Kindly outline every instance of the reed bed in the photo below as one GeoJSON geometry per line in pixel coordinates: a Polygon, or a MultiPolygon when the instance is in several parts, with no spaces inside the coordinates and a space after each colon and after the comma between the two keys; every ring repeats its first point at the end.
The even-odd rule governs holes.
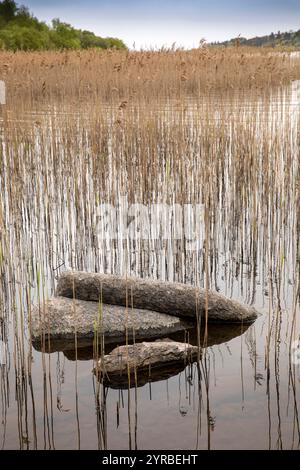
{"type": "Polygon", "coordinates": [[[273,86],[281,86],[297,79],[300,73],[299,58],[285,53],[276,53],[272,50],[255,51],[248,48],[211,49],[204,47],[192,51],[168,50],[138,52],[102,51],[96,50],[80,52],[15,53],[1,52],[0,74],[7,83],[9,90],[8,99],[19,103],[27,100],[33,104],[64,102],[69,105],[75,105],[79,102],[83,103],[87,100],[101,103],[116,104],[120,100],[125,100],[130,103],[152,102],[156,99],[180,99],[187,96],[199,98],[211,93],[230,91],[267,90],[273,86]]]}
{"type": "MultiPolygon", "coordinates": [[[[218,50],[203,48],[192,51],[164,50],[156,52],[123,52],[1,53],[0,76],[7,84],[7,104],[1,108],[0,185],[0,288],[1,336],[8,344],[6,365],[1,368],[1,397],[3,422],[10,429],[16,421],[15,445],[25,448],[55,448],[57,411],[63,413],[61,390],[64,379],[62,353],[55,355],[34,352],[28,331],[32,302],[43,303],[54,290],[57,276],[64,268],[91,270],[186,282],[215,289],[253,304],[264,313],[263,317],[240,338],[242,401],[250,393],[249,376],[255,389],[264,383],[267,398],[269,431],[267,446],[271,448],[295,447],[299,446],[299,368],[289,360],[293,341],[299,337],[299,206],[300,173],[298,87],[300,76],[300,59],[269,51],[257,52],[241,48],[218,50]],[[158,236],[150,223],[150,230],[141,234],[137,216],[131,227],[134,237],[125,234],[121,239],[108,237],[99,210],[102,203],[118,207],[119,215],[126,211],[126,204],[141,203],[150,215],[151,205],[161,203],[174,210],[187,204],[199,205],[204,209],[191,228],[183,219],[161,219],[158,236]],[[282,429],[283,408],[288,417],[282,429]]],[[[213,430],[218,427],[210,394],[214,384],[213,372],[227,351],[209,347],[203,361],[185,375],[185,392],[198,418],[196,445],[214,447],[213,430]]],[[[94,382],[97,444],[101,448],[108,447],[107,429],[109,425],[107,389],[94,382]]],[[[120,391],[116,406],[118,423],[122,409],[126,409],[130,447],[138,447],[138,391],[126,394],[127,406],[120,391]]],[[[68,372],[74,379],[74,446],[81,447],[82,433],[80,419],[80,366],[76,350],[75,364],[67,363],[68,372]]],[[[118,220],[110,219],[109,226],[118,226],[118,220]]],[[[4,424],[3,447],[7,444],[4,424]]]]}

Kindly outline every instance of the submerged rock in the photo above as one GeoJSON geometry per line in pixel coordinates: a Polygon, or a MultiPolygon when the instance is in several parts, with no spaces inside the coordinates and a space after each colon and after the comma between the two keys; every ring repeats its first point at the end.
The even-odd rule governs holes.
{"type": "Polygon", "coordinates": [[[30,321],[31,334],[33,341],[43,343],[43,339],[49,337],[51,341],[64,340],[74,340],[76,334],[78,341],[85,340],[91,340],[98,335],[103,335],[106,342],[123,342],[127,336],[128,340],[162,337],[175,332],[182,331],[190,325],[179,318],[156,312],[122,307],[113,305],[102,304],[80,300],[75,300],[62,297],[55,297],[38,306],[33,307],[30,321]]]}
{"type": "Polygon", "coordinates": [[[253,307],[241,304],[218,293],[189,285],[177,283],[157,281],[130,277],[126,278],[112,275],[70,271],[62,274],[59,280],[57,288],[57,295],[72,298],[75,293],[75,298],[88,301],[101,301],[107,304],[124,306],[128,305],[141,310],[141,315],[145,314],[146,310],[154,311],[180,317],[194,319],[206,316],[206,300],[208,304],[208,321],[223,323],[246,323],[253,322],[257,317],[257,312],[253,307]]]}
{"type": "Polygon", "coordinates": [[[104,385],[114,388],[124,388],[128,387],[141,386],[150,381],[164,380],[178,373],[182,370],[190,363],[196,361],[199,356],[200,351],[198,347],[186,343],[174,342],[169,339],[162,341],[158,340],[154,342],[144,342],[131,345],[125,345],[116,348],[99,360],[94,372],[104,385]]]}
{"type": "Polygon", "coordinates": [[[111,353],[98,360],[98,368],[103,373],[112,375],[115,374],[128,373],[128,369],[133,372],[138,369],[145,368],[154,368],[163,364],[187,360],[192,357],[196,358],[199,350],[198,346],[193,346],[187,343],[176,342],[169,340],[163,340],[165,341],[145,342],[120,346],[112,350],[111,353]]]}

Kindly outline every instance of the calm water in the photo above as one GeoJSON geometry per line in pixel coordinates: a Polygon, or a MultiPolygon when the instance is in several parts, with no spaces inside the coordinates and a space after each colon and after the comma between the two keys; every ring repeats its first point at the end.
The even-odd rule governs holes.
{"type": "MultiPolygon", "coordinates": [[[[264,193],[263,168],[258,165],[256,182],[244,181],[245,188],[257,188],[255,202],[249,198],[241,222],[236,219],[239,204],[234,190],[230,163],[222,172],[224,194],[216,196],[214,229],[211,233],[211,243],[209,276],[211,286],[232,297],[254,305],[262,315],[246,331],[238,327],[209,327],[208,346],[200,363],[176,372],[168,380],[153,381],[135,389],[118,390],[98,384],[93,374],[93,356],[91,344],[75,352],[69,344],[66,350],[45,354],[31,346],[28,324],[29,307],[38,300],[53,295],[58,274],[69,268],[153,277],[204,285],[204,258],[203,239],[193,250],[149,237],[144,244],[125,239],[125,243],[101,239],[101,227],[94,225],[99,202],[118,202],[127,197],[126,188],[130,175],[125,157],[116,154],[113,138],[109,146],[101,177],[89,151],[92,143],[88,133],[88,114],[82,117],[83,131],[72,149],[74,158],[70,167],[63,149],[70,141],[66,131],[69,118],[59,113],[44,116],[45,122],[30,127],[37,118],[25,115],[18,120],[13,114],[2,122],[0,221],[3,227],[0,242],[1,294],[0,298],[2,339],[5,344],[5,360],[0,369],[1,403],[0,446],[4,449],[99,449],[206,449],[263,449],[298,448],[300,436],[299,424],[300,368],[293,360],[291,342],[299,337],[299,236],[296,230],[299,211],[298,109],[300,88],[296,82],[288,93],[274,97],[268,106],[260,99],[250,106],[245,102],[223,103],[230,120],[225,125],[229,128],[243,116],[245,125],[254,112],[257,118],[255,143],[263,139],[266,126],[279,149],[268,167],[270,177],[273,163],[276,176],[286,174],[286,182],[277,179],[270,191],[274,196],[264,193]],[[13,148],[13,132],[28,132],[29,126],[32,138],[13,148]],[[257,217],[254,230],[251,223],[255,207],[257,217]],[[275,197],[282,195],[281,204],[275,197]]],[[[189,173],[184,201],[199,202],[194,189],[197,185],[196,171],[201,171],[200,151],[192,130],[187,139],[189,173]]],[[[162,165],[159,171],[157,188],[152,200],[157,200],[164,192],[164,184],[171,173],[175,204],[180,173],[172,173],[172,167],[162,165]]],[[[190,102],[185,113],[185,129],[194,129],[205,110],[205,103],[190,102]]],[[[168,128],[178,124],[176,106],[171,105],[157,112],[168,128]]],[[[146,189],[134,174],[137,185],[132,201],[137,201],[146,189]]],[[[215,123],[225,118],[219,107],[210,120],[215,123]]],[[[273,157],[272,147],[268,150],[270,161],[273,157]]],[[[108,110],[107,122],[114,119],[108,110]]],[[[212,142],[217,140],[216,133],[212,132],[212,142]]],[[[229,152],[235,142],[230,139],[229,152]]],[[[69,124],[74,126],[74,115],[69,124]]]]}

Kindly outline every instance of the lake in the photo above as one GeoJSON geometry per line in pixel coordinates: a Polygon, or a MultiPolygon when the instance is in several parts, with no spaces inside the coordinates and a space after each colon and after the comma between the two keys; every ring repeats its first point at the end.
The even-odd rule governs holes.
{"type": "MultiPolygon", "coordinates": [[[[300,441],[299,412],[300,363],[299,356],[299,114],[300,92],[299,81],[289,86],[263,92],[214,94],[157,102],[152,105],[121,104],[117,107],[92,101],[66,106],[52,103],[32,109],[11,107],[1,109],[0,199],[0,297],[2,350],[0,371],[1,399],[0,448],[8,449],[298,449],[300,441]],[[68,268],[183,282],[214,289],[230,297],[255,306],[262,315],[249,327],[209,325],[207,345],[199,362],[177,371],[166,379],[151,379],[138,387],[119,389],[98,383],[93,373],[94,352],[92,343],[75,351],[72,343],[48,354],[32,345],[28,325],[32,305],[53,295],[59,274],[68,268]],[[149,214],[153,203],[169,209],[154,228],[149,214]],[[123,227],[124,214],[134,203],[142,206],[149,224],[147,230],[135,207],[123,227]],[[177,222],[174,207],[190,206],[191,214],[177,222]],[[109,204],[111,212],[103,214],[103,204],[109,204]],[[202,213],[193,212],[197,204],[202,213]]],[[[185,341],[183,334],[176,339],[185,341]]]]}

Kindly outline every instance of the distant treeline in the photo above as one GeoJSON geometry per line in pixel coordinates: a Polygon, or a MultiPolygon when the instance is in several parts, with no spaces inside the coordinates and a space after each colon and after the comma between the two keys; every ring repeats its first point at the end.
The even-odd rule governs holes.
{"type": "Polygon", "coordinates": [[[23,6],[18,6],[14,0],[5,0],[0,2],[0,49],[13,50],[38,50],[73,49],[80,49],[97,48],[106,49],[111,48],[122,49],[126,49],[124,42],[116,38],[104,38],[97,36],[92,32],[83,30],[76,29],[69,24],[62,22],[58,19],[54,19],[50,27],[44,22],[40,21],[30,13],[27,7],[23,6]]]}
{"type": "Polygon", "coordinates": [[[300,48],[300,29],[297,31],[281,32],[273,33],[273,32],[269,35],[251,38],[247,39],[243,37],[234,38],[230,40],[222,42],[217,42],[211,43],[211,45],[218,46],[226,46],[241,45],[245,46],[266,47],[279,47],[283,46],[300,48]]]}

